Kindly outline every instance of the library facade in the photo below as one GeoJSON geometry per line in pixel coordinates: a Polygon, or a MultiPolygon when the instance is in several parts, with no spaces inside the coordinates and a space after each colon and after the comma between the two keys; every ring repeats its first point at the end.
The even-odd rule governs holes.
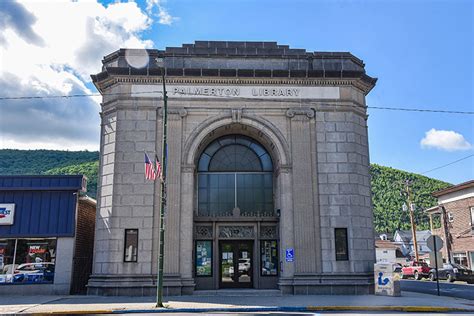
{"type": "Polygon", "coordinates": [[[121,49],[103,58],[103,70],[91,78],[102,95],[99,185],[93,272],[88,283],[88,293],[103,295],[153,295],[156,290],[159,236],[160,181],[145,180],[144,153],[161,158],[163,129],[163,77],[168,98],[167,125],[168,132],[164,253],[164,295],[191,294],[195,291],[230,288],[277,289],[286,294],[365,294],[373,292],[373,264],[375,260],[365,97],[375,85],[376,79],[367,75],[362,61],[349,53],[310,52],[270,42],[197,41],[192,44],[158,50],[121,49]]]}

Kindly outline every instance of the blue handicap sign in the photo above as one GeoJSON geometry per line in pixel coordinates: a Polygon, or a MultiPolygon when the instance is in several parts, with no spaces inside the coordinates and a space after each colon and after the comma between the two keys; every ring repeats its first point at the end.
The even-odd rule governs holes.
{"type": "Polygon", "coordinates": [[[386,285],[388,284],[390,280],[387,278],[382,279],[383,276],[383,272],[379,272],[378,277],[378,285],[386,285]]]}
{"type": "Polygon", "coordinates": [[[286,262],[293,262],[294,260],[294,249],[292,248],[287,248],[286,251],[286,262]]]}

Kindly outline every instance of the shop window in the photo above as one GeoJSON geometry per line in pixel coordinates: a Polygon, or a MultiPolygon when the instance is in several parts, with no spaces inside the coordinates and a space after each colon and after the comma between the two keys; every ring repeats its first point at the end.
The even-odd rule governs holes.
{"type": "Polygon", "coordinates": [[[195,272],[196,276],[201,277],[212,276],[212,241],[196,241],[195,258],[195,272]]]}
{"type": "Polygon", "coordinates": [[[14,253],[15,245],[16,240],[12,239],[7,240],[0,240],[0,283],[11,283],[13,275],[14,253]]]}
{"type": "Polygon", "coordinates": [[[466,253],[454,253],[453,255],[454,263],[467,267],[468,267],[468,261],[466,253]]]}
{"type": "Polygon", "coordinates": [[[278,276],[278,248],[277,241],[261,241],[261,276],[278,276]]]}
{"type": "Polygon", "coordinates": [[[340,261],[349,260],[348,249],[347,228],[335,228],[335,244],[336,256],[336,260],[340,261]]]}
{"type": "Polygon", "coordinates": [[[56,251],[56,239],[9,239],[7,240],[0,240],[0,283],[31,284],[35,284],[54,283],[54,278],[56,251]]]}
{"type": "Polygon", "coordinates": [[[125,232],[124,262],[137,262],[138,244],[138,229],[126,229],[125,232]]]}

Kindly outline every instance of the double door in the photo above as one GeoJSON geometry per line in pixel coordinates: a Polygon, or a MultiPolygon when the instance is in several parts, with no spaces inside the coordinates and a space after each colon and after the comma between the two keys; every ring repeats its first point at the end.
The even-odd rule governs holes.
{"type": "Polygon", "coordinates": [[[219,265],[220,269],[219,278],[220,276],[219,284],[220,288],[253,288],[253,241],[242,241],[219,241],[219,265]]]}

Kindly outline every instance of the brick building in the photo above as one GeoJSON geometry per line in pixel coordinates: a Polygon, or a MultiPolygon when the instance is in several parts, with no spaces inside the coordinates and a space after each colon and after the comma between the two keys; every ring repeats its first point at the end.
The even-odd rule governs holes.
{"type": "Polygon", "coordinates": [[[438,235],[444,240],[444,246],[442,252],[444,261],[449,261],[460,264],[474,269],[474,179],[433,193],[432,195],[438,198],[438,205],[424,211],[429,215],[430,219],[431,230],[433,234],[438,235]]]}
{"type": "Polygon", "coordinates": [[[103,97],[97,220],[93,274],[88,283],[89,293],[107,295],[152,295],[156,289],[160,183],[144,180],[144,151],[152,156],[161,153],[163,89],[162,72],[165,74],[168,99],[168,160],[164,274],[165,294],[189,294],[196,290],[232,288],[279,289],[284,293],[309,294],[363,294],[373,291],[373,265],[375,261],[365,98],[377,81],[366,74],[363,61],[349,53],[331,52],[310,52],[271,42],[199,42],[158,50],[121,49],[104,57],[102,71],[91,78],[103,97]]]}
{"type": "Polygon", "coordinates": [[[85,188],[85,178],[81,176],[0,176],[0,294],[85,294],[87,281],[92,269],[92,261],[95,224],[96,200],[80,195],[85,188]]]}

